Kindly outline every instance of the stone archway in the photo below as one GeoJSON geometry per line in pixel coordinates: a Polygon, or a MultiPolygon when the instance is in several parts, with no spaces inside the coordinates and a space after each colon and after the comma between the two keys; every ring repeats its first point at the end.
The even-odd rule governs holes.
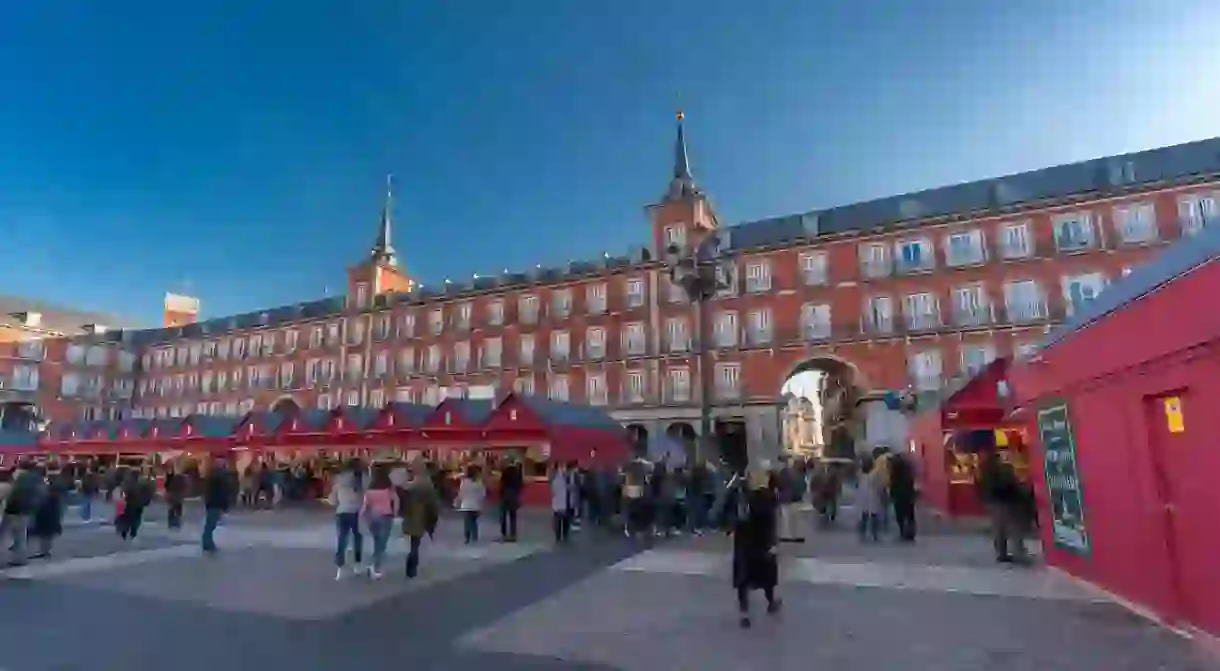
{"type": "Polygon", "coordinates": [[[35,404],[27,401],[7,401],[0,404],[0,429],[22,431],[38,431],[43,427],[44,423],[39,410],[35,404]]]}
{"type": "Polygon", "coordinates": [[[669,425],[666,429],[666,436],[681,445],[685,453],[687,463],[692,463],[696,455],[698,435],[696,430],[690,423],[684,422],[676,422],[669,425]]]}
{"type": "Polygon", "coordinates": [[[815,441],[819,446],[812,451],[828,457],[849,458],[854,457],[856,436],[861,436],[859,402],[869,388],[868,382],[857,366],[852,362],[834,355],[824,354],[801,360],[789,368],[780,382],[779,402],[782,413],[789,413],[795,395],[807,399],[814,408],[816,428],[804,427],[805,431],[816,432],[815,441]]]}
{"type": "Polygon", "coordinates": [[[649,436],[649,430],[643,425],[633,423],[626,426],[629,442],[634,457],[642,457],[647,455],[649,436]]]}

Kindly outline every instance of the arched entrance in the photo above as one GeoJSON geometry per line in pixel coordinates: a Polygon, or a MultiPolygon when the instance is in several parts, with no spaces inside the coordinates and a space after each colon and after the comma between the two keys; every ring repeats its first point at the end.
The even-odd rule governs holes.
{"type": "Polygon", "coordinates": [[[858,368],[852,363],[836,356],[822,355],[802,361],[790,369],[781,382],[781,413],[784,419],[785,448],[816,457],[853,458],[855,454],[855,441],[858,434],[858,402],[867,386],[858,368]],[[789,436],[795,439],[806,438],[803,445],[789,445],[789,436]]]}
{"type": "Polygon", "coordinates": [[[0,404],[0,429],[20,431],[37,431],[42,429],[43,421],[40,412],[35,404],[25,401],[7,401],[0,404]]]}
{"type": "Polygon", "coordinates": [[[682,446],[685,456],[687,464],[693,463],[696,453],[697,432],[691,424],[684,422],[677,422],[668,426],[666,430],[666,436],[675,442],[682,446]]]}
{"type": "Polygon", "coordinates": [[[639,424],[628,424],[626,428],[633,455],[636,457],[643,457],[647,455],[649,435],[648,429],[644,426],[639,424]]]}

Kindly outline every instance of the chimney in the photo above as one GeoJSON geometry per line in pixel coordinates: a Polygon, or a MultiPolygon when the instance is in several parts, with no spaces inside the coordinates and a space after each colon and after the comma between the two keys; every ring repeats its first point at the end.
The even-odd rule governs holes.
{"type": "Polygon", "coordinates": [[[104,334],[107,330],[106,326],[99,324],[86,324],[81,326],[81,330],[87,334],[96,335],[104,334]]]}
{"type": "Polygon", "coordinates": [[[200,309],[200,302],[198,298],[170,293],[166,293],[164,298],[163,327],[168,328],[179,327],[196,322],[200,309]]]}
{"type": "Polygon", "coordinates": [[[41,323],[41,313],[35,312],[16,312],[11,315],[23,325],[30,327],[38,327],[41,323]]]}

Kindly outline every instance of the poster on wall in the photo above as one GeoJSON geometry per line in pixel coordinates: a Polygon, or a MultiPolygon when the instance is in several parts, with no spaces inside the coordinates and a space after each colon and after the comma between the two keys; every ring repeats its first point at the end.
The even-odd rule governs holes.
{"type": "Polygon", "coordinates": [[[1085,514],[1076,456],[1076,448],[1067,405],[1060,401],[1039,411],[1037,417],[1037,424],[1044,452],[1044,469],[1051,512],[1052,536],[1056,546],[1080,554],[1087,554],[1091,549],[1085,521],[1085,514]]]}

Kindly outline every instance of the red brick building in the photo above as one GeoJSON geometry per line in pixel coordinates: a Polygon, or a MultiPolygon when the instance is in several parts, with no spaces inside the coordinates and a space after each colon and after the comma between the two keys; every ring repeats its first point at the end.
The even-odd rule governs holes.
{"type": "MultiPolygon", "coordinates": [[[[1025,353],[1047,330],[1164,242],[1199,230],[1216,217],[1220,177],[1220,140],[1203,141],[732,226],[718,220],[713,203],[692,176],[679,117],[672,178],[662,197],[647,208],[650,227],[640,233],[650,244],[624,256],[437,285],[417,285],[399,263],[391,243],[391,207],[388,199],[368,258],[348,269],[348,295],[157,329],[90,334],[47,343],[37,400],[53,420],[127,412],[145,417],[244,412],[289,400],[301,406],[378,405],[394,399],[433,402],[451,395],[482,395],[505,389],[612,407],[615,418],[646,431],[698,430],[700,391],[694,309],[670,283],[660,253],[670,242],[688,246],[714,232],[720,247],[734,256],[730,287],[709,304],[705,338],[714,416],[743,422],[752,444],[780,443],[780,388],[792,372],[812,366],[844,374],[867,394],[887,390],[937,391],[948,380],[978,369],[998,355],[1025,353]],[[127,383],[136,389],[131,403],[106,404],[105,399],[125,399],[127,383]],[[132,356],[140,362],[133,376],[124,371],[132,356]]],[[[869,442],[895,442],[905,430],[901,418],[870,411],[860,433],[869,442]]]]}

